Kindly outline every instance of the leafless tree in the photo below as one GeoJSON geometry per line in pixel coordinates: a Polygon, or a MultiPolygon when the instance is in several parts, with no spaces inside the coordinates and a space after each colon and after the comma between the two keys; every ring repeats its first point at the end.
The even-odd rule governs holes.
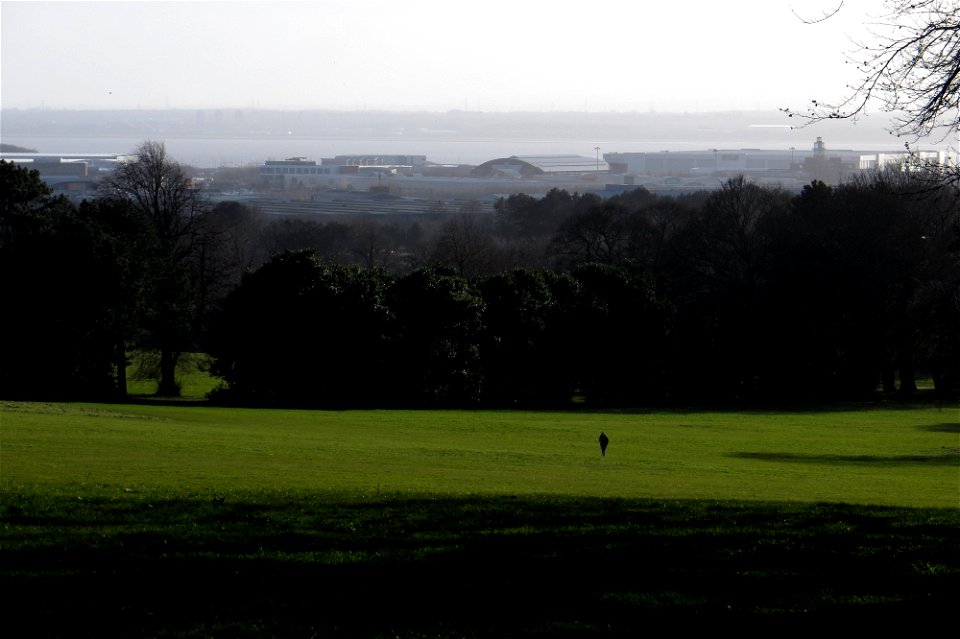
{"type": "Polygon", "coordinates": [[[608,264],[616,264],[623,260],[631,238],[633,227],[633,218],[625,208],[619,205],[607,203],[587,210],[575,213],[561,224],[551,243],[549,250],[571,266],[581,262],[592,262],[608,264]]]}
{"type": "Polygon", "coordinates": [[[821,15],[813,17],[802,15],[795,10],[791,9],[795,16],[796,16],[803,22],[809,24],[813,24],[825,21],[840,11],[844,4],[844,0],[840,0],[838,4],[834,7],[830,7],[822,10],[821,15]]]}
{"type": "MultiPolygon", "coordinates": [[[[906,148],[921,139],[949,140],[956,145],[960,134],[960,0],[884,0],[884,13],[869,29],[869,39],[858,41],[848,63],[855,65],[858,79],[848,87],[847,96],[835,105],[813,100],[809,110],[799,112],[783,109],[789,116],[810,122],[832,119],[857,119],[873,103],[893,116],[891,133],[906,138],[906,148]]],[[[960,170],[957,166],[938,167],[917,159],[925,171],[935,169],[952,182],[960,181],[960,170]]],[[[842,9],[842,3],[821,18],[803,20],[812,23],[828,20],[842,9]]]]}
{"type": "Polygon", "coordinates": [[[108,195],[132,201],[151,221],[161,250],[169,251],[172,258],[181,259],[192,250],[204,203],[183,166],[168,157],[163,143],[147,141],[138,146],[131,160],[120,162],[114,171],[102,181],[100,189],[108,195]]]}
{"type": "MultiPolygon", "coordinates": [[[[873,101],[894,115],[894,134],[913,137],[946,136],[957,131],[960,119],[960,3],[956,0],[885,0],[886,13],[869,29],[871,41],[859,41],[849,60],[856,65],[858,80],[850,86],[848,96],[837,104],[833,105],[814,100],[809,111],[802,113],[787,111],[792,116],[814,120],[857,118],[873,101]]],[[[824,19],[828,19],[834,14],[826,14],[824,19]]]]}
{"type": "Polygon", "coordinates": [[[380,222],[370,218],[366,218],[359,221],[351,227],[350,242],[349,247],[351,252],[364,268],[371,269],[379,267],[385,268],[391,265],[392,258],[395,253],[393,243],[380,222]]]}
{"type": "Polygon", "coordinates": [[[183,166],[169,158],[162,143],[147,140],[137,148],[131,159],[119,163],[115,170],[102,181],[100,188],[104,195],[131,201],[149,222],[153,229],[152,274],[152,340],[160,355],[158,394],[179,395],[179,389],[175,379],[176,366],[180,355],[190,342],[190,324],[196,323],[190,283],[192,263],[201,237],[201,217],[204,211],[205,203],[183,166]]]}
{"type": "Polygon", "coordinates": [[[259,209],[237,202],[220,202],[204,215],[203,236],[201,243],[206,245],[209,259],[213,261],[221,276],[221,284],[225,289],[238,285],[244,273],[261,265],[267,258],[261,236],[266,223],[263,213],[259,209]]]}
{"type": "Polygon", "coordinates": [[[434,261],[451,265],[455,268],[460,276],[469,279],[491,271],[496,260],[496,252],[493,236],[492,219],[482,214],[472,213],[459,213],[450,217],[443,225],[433,247],[432,256],[434,261]]]}

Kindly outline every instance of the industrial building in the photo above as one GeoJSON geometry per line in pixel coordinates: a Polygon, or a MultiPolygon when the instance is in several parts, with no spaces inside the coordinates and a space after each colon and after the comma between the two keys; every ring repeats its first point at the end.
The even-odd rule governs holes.
{"type": "Polygon", "coordinates": [[[71,154],[67,153],[61,154],[23,152],[4,152],[0,154],[0,159],[14,163],[29,169],[38,171],[42,180],[55,192],[78,198],[95,193],[97,180],[114,169],[118,163],[133,156],[122,154],[71,154]]]}
{"type": "Polygon", "coordinates": [[[374,176],[410,174],[421,172],[426,162],[426,155],[340,155],[333,158],[325,158],[318,162],[302,157],[295,157],[282,160],[267,160],[261,165],[260,174],[265,184],[278,188],[300,187],[313,188],[345,188],[350,182],[339,178],[349,176],[374,176]]]}
{"type": "Polygon", "coordinates": [[[609,168],[606,160],[601,160],[578,155],[550,155],[548,156],[515,156],[490,160],[476,167],[472,172],[475,177],[505,177],[528,178],[564,174],[585,174],[605,172],[609,168]]]}
{"type": "MultiPolygon", "coordinates": [[[[609,153],[592,157],[581,155],[517,155],[492,159],[476,166],[434,164],[423,155],[372,154],[336,156],[319,160],[297,157],[265,161],[258,167],[260,182],[245,193],[245,200],[259,199],[273,203],[285,201],[309,202],[332,209],[343,209],[345,201],[358,202],[356,196],[343,200],[337,193],[345,193],[412,198],[430,202],[487,201],[519,192],[538,197],[553,189],[607,196],[641,187],[662,194],[679,194],[718,188],[727,178],[742,175],[755,182],[797,192],[814,179],[836,185],[857,173],[907,161],[911,155],[905,151],[881,152],[830,149],[820,137],[809,149],[707,149],[696,151],[676,151],[609,153]]],[[[131,156],[114,154],[70,154],[2,153],[0,157],[39,170],[42,179],[56,191],[78,200],[95,194],[97,179],[131,156]]],[[[913,155],[929,163],[956,164],[956,151],[923,151],[913,155]]],[[[238,192],[209,193],[214,201],[239,198],[238,192]]],[[[391,200],[391,211],[409,204],[391,200]]]]}
{"type": "Polygon", "coordinates": [[[709,149],[697,151],[673,151],[603,154],[612,174],[628,176],[635,182],[641,178],[680,178],[725,177],[741,175],[756,179],[806,183],[812,180],[820,180],[830,184],[842,182],[859,172],[879,168],[888,164],[902,164],[912,157],[935,163],[946,163],[952,160],[943,151],[920,151],[913,154],[906,152],[874,152],[828,149],[819,136],[811,149],[709,149]]]}

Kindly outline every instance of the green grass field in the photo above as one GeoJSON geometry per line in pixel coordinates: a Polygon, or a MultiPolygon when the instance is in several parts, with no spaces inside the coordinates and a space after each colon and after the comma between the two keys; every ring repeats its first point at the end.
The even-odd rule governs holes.
{"type": "Polygon", "coordinates": [[[2,407],[2,484],[5,490],[21,486],[66,493],[109,495],[128,489],[180,496],[278,490],[322,492],[551,495],[673,499],[741,499],[937,507],[958,507],[958,411],[933,408],[812,412],[649,412],[343,411],[250,410],[192,406],[7,404],[2,407]],[[606,458],[601,457],[596,439],[602,430],[612,438],[606,458]]]}
{"type": "Polygon", "coordinates": [[[680,412],[344,411],[250,410],[163,404],[50,404],[2,402],[0,406],[0,575],[10,636],[171,637],[542,637],[635,636],[667,624],[673,630],[729,627],[742,633],[849,627],[852,631],[889,630],[899,623],[953,623],[960,580],[960,414],[956,406],[788,412],[680,412]],[[596,439],[602,429],[611,437],[606,458],[601,457],[596,439]]]}

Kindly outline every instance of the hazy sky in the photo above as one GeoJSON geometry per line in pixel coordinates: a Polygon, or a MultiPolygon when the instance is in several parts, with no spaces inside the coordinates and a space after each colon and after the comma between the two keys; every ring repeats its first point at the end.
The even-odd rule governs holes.
{"type": "Polygon", "coordinates": [[[839,14],[820,24],[806,24],[798,17],[817,18],[841,0],[691,0],[644,2],[633,0],[395,0],[337,0],[302,2],[4,2],[0,3],[2,21],[0,102],[4,108],[322,108],[347,109],[673,111],[803,108],[812,97],[825,101],[840,97],[854,77],[844,55],[853,49],[849,38],[865,36],[864,15],[881,11],[880,0],[846,0],[839,14]]]}

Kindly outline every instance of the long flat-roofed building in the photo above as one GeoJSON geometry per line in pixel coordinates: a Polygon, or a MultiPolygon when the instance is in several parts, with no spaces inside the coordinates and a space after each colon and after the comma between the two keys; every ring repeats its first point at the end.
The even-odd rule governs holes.
{"type": "Polygon", "coordinates": [[[338,177],[357,176],[369,176],[407,174],[422,170],[426,163],[426,155],[341,155],[333,158],[324,158],[319,162],[302,157],[293,157],[281,160],[267,160],[260,166],[260,175],[264,182],[276,187],[298,185],[310,188],[342,188],[345,184],[338,177]]]}
{"type": "Polygon", "coordinates": [[[806,181],[816,179],[831,183],[844,181],[857,172],[905,162],[912,156],[926,162],[945,163],[950,161],[942,151],[918,151],[912,154],[905,151],[879,152],[828,148],[819,136],[811,149],[707,149],[695,151],[670,151],[603,154],[609,164],[611,174],[656,177],[673,177],[692,178],[710,176],[720,177],[738,175],[761,178],[788,178],[806,181]]]}

